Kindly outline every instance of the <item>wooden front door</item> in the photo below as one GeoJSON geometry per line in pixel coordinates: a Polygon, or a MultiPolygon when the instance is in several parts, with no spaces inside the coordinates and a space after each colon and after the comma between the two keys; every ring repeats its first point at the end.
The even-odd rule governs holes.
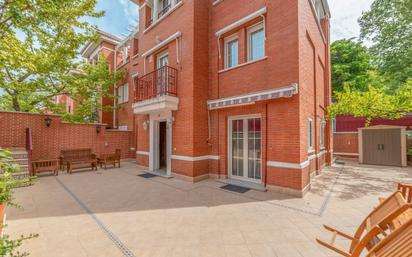
{"type": "Polygon", "coordinates": [[[368,164],[383,165],[398,166],[402,166],[401,149],[401,129],[365,129],[362,133],[362,137],[363,159],[363,163],[368,164]]]}

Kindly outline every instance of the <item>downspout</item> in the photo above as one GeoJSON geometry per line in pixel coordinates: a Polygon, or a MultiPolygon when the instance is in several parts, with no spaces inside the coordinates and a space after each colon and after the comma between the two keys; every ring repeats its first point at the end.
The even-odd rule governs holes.
{"type": "MultiPolygon", "coordinates": [[[[115,81],[113,88],[113,94],[115,97],[113,100],[113,128],[117,128],[116,122],[116,95],[117,97],[116,90],[116,83],[115,81]]],[[[114,72],[118,71],[117,70],[117,46],[115,46],[114,53],[114,72]]]]}

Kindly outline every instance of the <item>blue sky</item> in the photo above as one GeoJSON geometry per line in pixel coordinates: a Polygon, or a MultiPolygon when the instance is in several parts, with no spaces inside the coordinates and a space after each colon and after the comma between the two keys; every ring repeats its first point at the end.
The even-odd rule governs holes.
{"type": "Polygon", "coordinates": [[[129,30],[131,26],[135,26],[137,24],[138,16],[138,7],[132,1],[128,0],[99,0],[95,10],[101,10],[105,11],[105,16],[95,20],[90,21],[101,29],[105,31],[113,34],[123,38],[129,33],[128,28],[129,30]]]}
{"type": "MultiPolygon", "coordinates": [[[[343,38],[355,37],[359,35],[359,27],[357,21],[358,17],[360,17],[363,11],[368,11],[373,0],[328,0],[332,12],[331,27],[331,36],[332,41],[343,38]]],[[[104,10],[106,13],[105,17],[92,21],[101,29],[121,37],[128,33],[128,27],[135,25],[138,18],[138,13],[137,9],[138,7],[129,0],[98,0],[97,10],[104,10]]]]}

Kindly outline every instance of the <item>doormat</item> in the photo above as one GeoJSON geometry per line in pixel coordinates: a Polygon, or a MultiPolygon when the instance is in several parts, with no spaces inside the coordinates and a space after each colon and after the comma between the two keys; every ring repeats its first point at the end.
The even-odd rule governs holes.
{"type": "Polygon", "coordinates": [[[137,175],[139,176],[147,179],[150,178],[157,177],[157,175],[152,174],[148,173],[144,173],[144,174],[137,175]]]}
{"type": "Polygon", "coordinates": [[[244,193],[250,190],[251,189],[235,185],[227,184],[227,185],[220,187],[222,189],[238,193],[244,193]]]}

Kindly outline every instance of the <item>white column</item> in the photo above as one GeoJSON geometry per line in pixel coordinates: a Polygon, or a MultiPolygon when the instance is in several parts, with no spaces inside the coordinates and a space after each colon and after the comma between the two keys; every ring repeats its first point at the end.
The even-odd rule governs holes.
{"type": "Polygon", "coordinates": [[[155,130],[154,123],[152,119],[150,119],[149,128],[149,150],[149,171],[154,171],[155,169],[155,130]]]}
{"type": "Polygon", "coordinates": [[[173,119],[172,117],[167,119],[167,128],[166,135],[167,133],[166,140],[166,153],[167,165],[166,163],[167,171],[167,176],[171,176],[172,171],[171,170],[171,164],[172,146],[172,133],[173,119]]]}

